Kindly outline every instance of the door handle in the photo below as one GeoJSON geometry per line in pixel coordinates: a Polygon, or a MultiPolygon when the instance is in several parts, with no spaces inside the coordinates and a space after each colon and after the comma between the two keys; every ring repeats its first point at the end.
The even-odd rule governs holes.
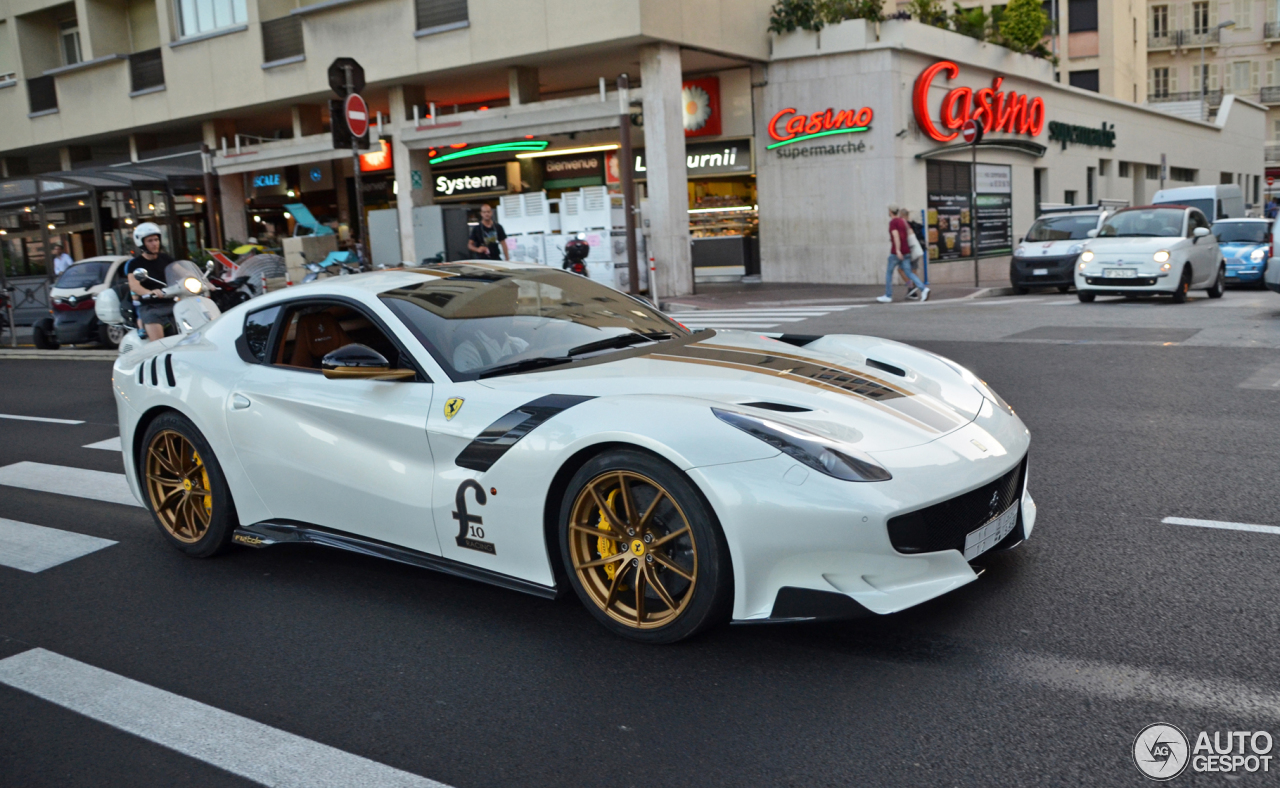
{"type": "Polygon", "coordinates": [[[246,397],[238,393],[232,395],[231,402],[231,408],[235,410],[241,410],[250,407],[251,401],[246,397]]]}

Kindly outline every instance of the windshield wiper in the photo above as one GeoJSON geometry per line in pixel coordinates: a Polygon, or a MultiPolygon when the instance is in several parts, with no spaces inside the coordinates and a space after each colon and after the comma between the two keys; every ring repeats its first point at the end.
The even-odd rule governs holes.
{"type": "Polygon", "coordinates": [[[632,333],[617,335],[571,348],[565,355],[571,357],[602,350],[623,348],[643,342],[657,341],[663,339],[669,339],[672,335],[668,332],[651,332],[647,333],[632,333]]]}
{"type": "Polygon", "coordinates": [[[573,360],[568,357],[536,357],[509,363],[490,368],[480,373],[477,378],[485,378],[520,372],[528,371],[544,367],[568,363],[573,360]]]}

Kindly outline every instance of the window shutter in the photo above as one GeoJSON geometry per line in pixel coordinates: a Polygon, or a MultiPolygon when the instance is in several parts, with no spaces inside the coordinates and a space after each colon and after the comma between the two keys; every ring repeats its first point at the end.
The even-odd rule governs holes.
{"type": "Polygon", "coordinates": [[[1266,22],[1271,23],[1276,22],[1276,0],[1264,0],[1266,15],[1266,22]]]}
{"type": "Polygon", "coordinates": [[[1211,0],[1208,4],[1209,16],[1209,20],[1208,25],[1211,29],[1215,27],[1218,21],[1217,16],[1218,18],[1217,9],[1218,3],[1211,0]]]}
{"type": "Polygon", "coordinates": [[[1242,29],[1251,29],[1252,25],[1252,0],[1236,0],[1240,5],[1240,10],[1239,15],[1234,19],[1243,20],[1237,22],[1237,28],[1242,29]]]}
{"type": "Polygon", "coordinates": [[[1258,91],[1260,83],[1260,64],[1257,60],[1252,63],[1251,84],[1251,91],[1255,92],[1258,91]]]}
{"type": "Polygon", "coordinates": [[[1170,67],[1169,72],[1169,89],[1171,93],[1178,93],[1178,68],[1176,67],[1170,67]]]}
{"type": "Polygon", "coordinates": [[[1154,82],[1154,69],[1149,67],[1147,78],[1147,95],[1150,97],[1155,95],[1154,82]]]}
{"type": "Polygon", "coordinates": [[[1219,77],[1219,68],[1218,64],[1211,64],[1208,71],[1209,79],[1208,90],[1218,90],[1220,86],[1219,77]]]}

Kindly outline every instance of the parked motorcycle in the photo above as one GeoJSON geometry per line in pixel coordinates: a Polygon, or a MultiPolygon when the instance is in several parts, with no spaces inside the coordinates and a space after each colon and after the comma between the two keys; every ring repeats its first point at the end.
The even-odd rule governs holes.
{"type": "MultiPolygon", "coordinates": [[[[145,283],[160,286],[161,296],[139,296],[140,303],[153,303],[170,302],[174,303],[172,319],[165,327],[165,336],[184,335],[192,333],[222,315],[218,306],[209,296],[213,288],[201,271],[190,261],[180,260],[170,264],[165,271],[166,282],[160,282],[144,274],[145,283]]],[[[108,325],[125,326],[134,330],[128,330],[120,341],[119,350],[122,355],[149,343],[144,329],[137,327],[132,301],[134,295],[126,290],[124,299],[114,288],[99,294],[95,303],[95,311],[99,320],[108,325]]]]}
{"type": "Polygon", "coordinates": [[[564,256],[562,264],[562,268],[576,274],[584,276],[588,275],[585,262],[590,252],[590,247],[585,238],[585,234],[579,233],[566,242],[564,248],[564,256]]]}

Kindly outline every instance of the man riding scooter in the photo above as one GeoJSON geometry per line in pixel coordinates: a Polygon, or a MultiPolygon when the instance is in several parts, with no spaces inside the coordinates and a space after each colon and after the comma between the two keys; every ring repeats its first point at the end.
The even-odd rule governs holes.
{"type": "MultiPolygon", "coordinates": [[[[174,262],[173,258],[161,250],[161,229],[155,223],[145,222],[138,225],[132,235],[139,254],[125,264],[130,291],[137,297],[148,296],[159,298],[164,296],[162,289],[157,289],[151,284],[144,284],[148,279],[164,283],[167,267],[174,262]]],[[[144,329],[148,340],[157,340],[164,337],[166,323],[172,324],[173,304],[171,300],[159,301],[141,301],[138,306],[138,326],[144,329]]]]}

